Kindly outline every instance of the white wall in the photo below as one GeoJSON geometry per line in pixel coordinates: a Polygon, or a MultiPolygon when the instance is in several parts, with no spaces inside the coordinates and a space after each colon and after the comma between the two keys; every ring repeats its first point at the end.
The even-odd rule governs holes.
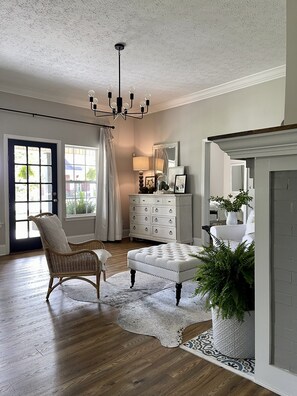
{"type": "MultiPolygon", "coordinates": [[[[212,135],[224,134],[279,125],[284,117],[285,78],[282,78],[205,100],[146,116],[144,120],[135,123],[135,147],[136,151],[144,153],[150,152],[154,143],[180,141],[180,165],[185,165],[189,181],[187,191],[193,194],[193,221],[195,238],[201,238],[201,161],[202,139],[212,135]]],[[[221,180],[224,176],[224,167],[218,167],[214,173],[218,184],[221,184],[221,180]]],[[[212,184],[217,182],[212,180],[212,184]]]]}

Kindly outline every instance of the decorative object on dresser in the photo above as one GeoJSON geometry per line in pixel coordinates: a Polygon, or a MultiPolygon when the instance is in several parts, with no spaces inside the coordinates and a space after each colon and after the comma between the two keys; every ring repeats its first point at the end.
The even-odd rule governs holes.
{"type": "Polygon", "coordinates": [[[130,239],[137,238],[158,241],[168,243],[166,242],[193,243],[192,228],[192,194],[166,194],[162,195],[154,194],[150,195],[140,194],[138,195],[129,195],[130,205],[130,239]]]}
{"type": "Polygon", "coordinates": [[[174,192],[175,184],[175,179],[176,175],[182,175],[185,173],[184,166],[175,166],[177,167],[172,167],[168,168],[168,179],[169,191],[174,192]]]}
{"type": "Polygon", "coordinates": [[[145,156],[134,156],[133,159],[133,170],[139,172],[139,193],[141,193],[143,189],[143,171],[148,170],[149,170],[149,157],[145,156]]]}
{"type": "Polygon", "coordinates": [[[184,175],[176,175],[175,178],[174,193],[183,194],[186,192],[186,185],[187,175],[183,174],[184,175]]]}
{"type": "Polygon", "coordinates": [[[155,190],[155,176],[149,176],[145,177],[145,186],[148,190],[148,193],[153,193],[155,190]]]}

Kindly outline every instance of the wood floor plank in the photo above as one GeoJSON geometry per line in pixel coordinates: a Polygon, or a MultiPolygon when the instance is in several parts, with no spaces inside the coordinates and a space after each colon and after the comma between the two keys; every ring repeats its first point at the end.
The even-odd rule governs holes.
{"type": "MultiPolygon", "coordinates": [[[[239,376],[210,363],[179,348],[163,348],[156,338],[126,332],[116,324],[117,309],[104,304],[85,303],[72,300],[66,296],[59,287],[51,294],[49,303],[45,301],[48,282],[48,271],[45,259],[42,251],[29,252],[0,257],[0,317],[1,321],[0,336],[0,393],[6,396],[31,396],[64,395],[149,396],[183,395],[192,396],[271,396],[275,394],[239,376]]],[[[125,240],[119,243],[105,243],[106,247],[112,254],[107,271],[107,277],[127,269],[127,254],[129,250],[151,245],[147,242],[125,240]]],[[[187,340],[208,329],[211,324],[210,321],[189,326],[184,332],[183,339],[187,340]]]]}

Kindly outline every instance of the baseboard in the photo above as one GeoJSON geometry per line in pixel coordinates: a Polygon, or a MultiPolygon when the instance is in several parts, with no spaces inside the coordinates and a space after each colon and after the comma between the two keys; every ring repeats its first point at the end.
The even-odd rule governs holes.
{"type": "Polygon", "coordinates": [[[193,245],[198,246],[202,246],[202,239],[200,238],[195,238],[194,236],[193,241],[193,245]]]}
{"type": "Polygon", "coordinates": [[[123,231],[123,238],[128,238],[130,233],[130,230],[128,229],[123,229],[122,233],[123,231]]]}
{"type": "Polygon", "coordinates": [[[0,256],[7,255],[8,253],[6,249],[6,245],[0,245],[0,256]]]}

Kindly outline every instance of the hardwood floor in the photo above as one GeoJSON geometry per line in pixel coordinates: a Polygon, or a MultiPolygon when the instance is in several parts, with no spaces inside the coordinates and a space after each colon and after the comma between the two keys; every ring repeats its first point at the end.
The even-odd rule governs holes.
{"type": "MultiPolygon", "coordinates": [[[[271,396],[275,394],[241,377],[197,357],[179,348],[164,348],[156,338],[126,332],[114,323],[117,316],[117,310],[104,304],[84,303],[68,299],[58,288],[51,294],[49,303],[45,302],[48,280],[48,271],[43,253],[40,251],[0,257],[0,294],[1,314],[0,345],[1,349],[0,364],[0,394],[12,396],[59,395],[106,395],[110,396],[123,395],[134,395],[161,396],[166,395],[227,396],[271,396]]],[[[114,255],[109,261],[107,276],[126,270],[126,255],[128,250],[149,245],[142,242],[131,242],[127,240],[120,243],[106,243],[106,248],[114,255]]],[[[188,327],[184,333],[184,340],[189,339],[210,327],[210,321],[188,327]]]]}

